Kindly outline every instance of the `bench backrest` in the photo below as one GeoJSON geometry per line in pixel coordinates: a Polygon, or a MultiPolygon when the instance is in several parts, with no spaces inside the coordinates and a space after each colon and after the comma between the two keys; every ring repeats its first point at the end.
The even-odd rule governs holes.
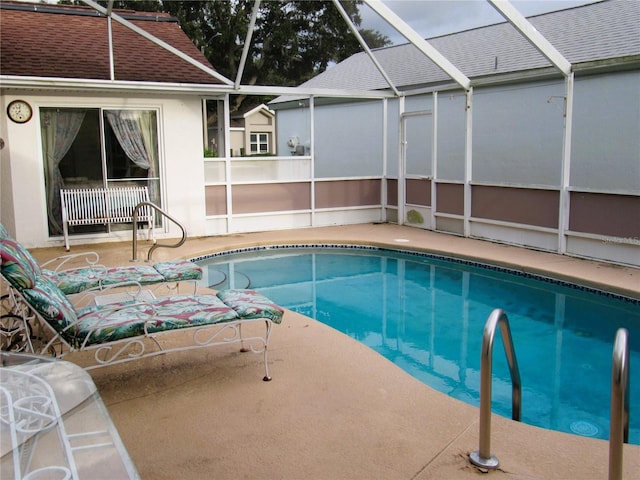
{"type": "MultiPolygon", "coordinates": [[[[98,223],[102,221],[116,223],[131,222],[134,208],[141,202],[149,202],[148,187],[137,187],[95,188],[60,190],[63,213],[63,220],[71,224],[87,224],[98,223]]],[[[142,221],[148,221],[152,219],[153,213],[150,206],[142,206],[138,212],[138,219],[142,221]]]]}

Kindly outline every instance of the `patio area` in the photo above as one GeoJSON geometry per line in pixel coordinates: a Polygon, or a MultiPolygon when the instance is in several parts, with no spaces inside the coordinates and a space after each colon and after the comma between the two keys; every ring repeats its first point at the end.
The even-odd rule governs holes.
{"type": "MultiPolygon", "coordinates": [[[[261,356],[239,352],[235,346],[171,354],[90,371],[127,449],[143,479],[239,479],[465,479],[484,474],[468,463],[468,453],[478,448],[479,410],[429,388],[362,344],[314,320],[288,311],[281,325],[275,326],[270,345],[271,382],[262,382],[261,356]]],[[[418,249],[477,260],[546,275],[640,298],[640,269],[568,257],[388,224],[368,224],[189,239],[180,249],[156,249],[153,261],[193,257],[233,248],[268,244],[339,243],[394,246],[404,249],[418,249]]],[[[489,474],[494,478],[607,479],[609,446],[607,442],[540,429],[493,415],[491,450],[500,460],[500,469],[489,474]]],[[[132,254],[130,243],[108,243],[72,247],[71,252],[95,250],[107,266],[128,265],[132,254]]],[[[640,469],[640,446],[624,445],[624,478],[634,479],[640,469]]],[[[31,250],[39,262],[65,253],[63,247],[31,250]]],[[[141,243],[138,258],[146,258],[146,243],[141,243]]]]}

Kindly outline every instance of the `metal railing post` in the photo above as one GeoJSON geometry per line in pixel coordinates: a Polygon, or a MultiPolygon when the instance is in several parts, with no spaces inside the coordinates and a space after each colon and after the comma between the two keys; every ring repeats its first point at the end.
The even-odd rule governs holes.
{"type": "Polygon", "coordinates": [[[477,466],[489,469],[495,469],[500,465],[497,457],[491,454],[490,446],[491,426],[491,399],[492,377],[492,358],[493,344],[496,328],[499,324],[503,340],[503,344],[509,368],[512,384],[512,419],[520,422],[521,414],[521,387],[520,376],[507,315],[502,309],[494,309],[490,315],[485,325],[483,337],[481,356],[480,414],[479,433],[479,450],[471,452],[469,456],[471,463],[477,466]]]}
{"type": "Polygon", "coordinates": [[[621,480],[623,467],[623,444],[628,442],[629,428],[629,391],[628,387],[629,367],[629,357],[628,330],[620,328],[617,332],[614,345],[613,354],[611,398],[610,417],[609,462],[609,480],[621,480]]]}

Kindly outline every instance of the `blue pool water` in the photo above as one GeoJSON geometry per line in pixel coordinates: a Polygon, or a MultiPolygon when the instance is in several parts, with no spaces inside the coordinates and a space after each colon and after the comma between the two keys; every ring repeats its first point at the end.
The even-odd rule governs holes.
{"type": "MultiPolygon", "coordinates": [[[[503,269],[427,255],[372,248],[342,248],[262,247],[244,252],[213,256],[197,260],[204,270],[204,284],[213,288],[254,288],[284,307],[318,320],[362,342],[426,384],[446,394],[473,405],[479,406],[480,351],[484,326],[492,310],[501,307],[508,315],[522,382],[522,421],[540,427],[608,440],[609,429],[612,356],[614,338],[619,327],[628,329],[630,348],[630,443],[640,444],[640,408],[640,382],[633,372],[640,366],[640,302],[536,277],[511,273],[503,269]]],[[[500,335],[495,335],[493,367],[493,412],[511,418],[511,383],[500,335]]]]}

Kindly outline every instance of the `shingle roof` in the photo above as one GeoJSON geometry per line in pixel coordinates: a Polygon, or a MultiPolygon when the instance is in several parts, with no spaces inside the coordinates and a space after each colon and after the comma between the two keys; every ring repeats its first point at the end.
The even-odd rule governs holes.
{"type": "MultiPolygon", "coordinates": [[[[640,55],[640,0],[609,0],[527,18],[532,24],[572,64],[640,55]]],[[[427,41],[467,76],[472,79],[484,76],[537,69],[551,66],[550,62],[509,24],[505,22],[434,38],[427,41]]],[[[375,57],[397,88],[442,83],[450,80],[446,74],[411,44],[395,46],[374,50],[375,57]]],[[[365,51],[352,56],[303,84],[306,87],[351,89],[386,89],[388,85],[365,51]]]]}
{"type": "MultiPolygon", "coordinates": [[[[7,2],[0,2],[0,71],[1,75],[110,80],[107,26],[107,18],[89,7],[78,7],[7,2]]],[[[138,34],[114,21],[112,21],[115,80],[128,81],[219,84],[220,81],[138,34]]],[[[212,68],[206,59],[181,29],[175,18],[163,13],[113,10],[139,27],[206,66],[212,68]]]]}

